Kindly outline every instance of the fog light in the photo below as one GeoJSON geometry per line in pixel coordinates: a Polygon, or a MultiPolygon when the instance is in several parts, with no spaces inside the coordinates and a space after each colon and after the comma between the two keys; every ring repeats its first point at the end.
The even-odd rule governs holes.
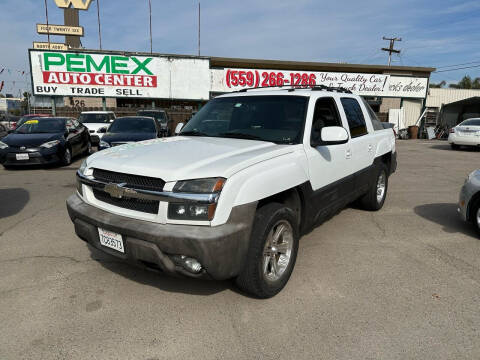
{"type": "Polygon", "coordinates": [[[196,259],[188,257],[184,255],[176,255],[172,256],[172,258],[175,263],[175,264],[179,265],[188,271],[194,273],[198,273],[202,270],[202,266],[196,259]]]}

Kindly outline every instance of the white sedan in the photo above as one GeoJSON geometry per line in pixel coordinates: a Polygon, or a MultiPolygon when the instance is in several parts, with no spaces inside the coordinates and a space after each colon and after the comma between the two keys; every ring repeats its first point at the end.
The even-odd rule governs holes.
{"type": "Polygon", "coordinates": [[[451,144],[452,149],[457,149],[461,146],[480,146],[480,118],[472,118],[466,120],[454,127],[450,129],[448,140],[449,144],[451,144]]]}

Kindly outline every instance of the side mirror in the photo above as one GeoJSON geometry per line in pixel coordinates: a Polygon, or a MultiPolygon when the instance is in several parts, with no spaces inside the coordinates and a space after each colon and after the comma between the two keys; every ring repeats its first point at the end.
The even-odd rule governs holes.
{"type": "Polygon", "coordinates": [[[182,129],[184,125],[184,123],[182,122],[180,123],[178,123],[175,129],[175,134],[179,134],[179,133],[182,129]]]}
{"type": "Polygon", "coordinates": [[[311,142],[311,146],[314,147],[320,146],[335,145],[347,143],[349,138],[347,131],[343,127],[337,126],[332,126],[330,127],[323,127],[321,130],[320,139],[312,140],[311,142]]]}

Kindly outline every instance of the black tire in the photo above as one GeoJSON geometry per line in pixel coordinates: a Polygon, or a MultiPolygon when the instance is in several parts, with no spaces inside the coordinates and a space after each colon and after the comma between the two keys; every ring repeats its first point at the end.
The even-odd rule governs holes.
{"type": "MultiPolygon", "coordinates": [[[[250,240],[250,245],[245,265],[241,272],[236,279],[236,284],[240,289],[253,296],[259,298],[269,298],[274,296],[282,290],[288,281],[294,268],[298,250],[298,245],[299,237],[296,218],[294,212],[290,209],[279,203],[271,203],[258,208],[256,214],[250,240]],[[290,226],[291,236],[287,236],[288,240],[284,239],[282,234],[282,244],[286,241],[291,242],[291,248],[288,262],[276,279],[269,279],[269,275],[264,273],[265,257],[266,244],[270,233],[282,226],[287,226],[287,222],[290,226]]],[[[266,269],[271,265],[268,261],[266,269]]],[[[278,255],[278,259],[283,255],[278,255]]]]}
{"type": "Polygon", "coordinates": [[[457,150],[461,147],[459,145],[455,144],[452,143],[451,145],[451,149],[453,150],[457,150]]]}
{"type": "Polygon", "coordinates": [[[92,154],[92,144],[91,140],[88,140],[87,145],[87,147],[84,154],[88,156],[88,155],[92,154]]]}
{"type": "Polygon", "coordinates": [[[359,200],[359,204],[363,209],[371,211],[375,211],[379,210],[383,207],[386,197],[388,189],[388,170],[387,166],[383,163],[381,163],[376,170],[375,180],[366,194],[362,196],[359,200]],[[385,183],[383,193],[381,199],[377,198],[377,193],[380,176],[384,175],[385,183]]]}
{"type": "Polygon", "coordinates": [[[71,164],[72,160],[72,155],[71,151],[69,147],[66,147],[63,155],[61,160],[61,164],[64,166],[67,166],[71,164]]]}
{"type": "Polygon", "coordinates": [[[479,213],[480,207],[480,199],[477,199],[474,203],[470,205],[469,214],[470,219],[473,225],[477,231],[480,236],[480,220],[477,215],[479,213]]]}

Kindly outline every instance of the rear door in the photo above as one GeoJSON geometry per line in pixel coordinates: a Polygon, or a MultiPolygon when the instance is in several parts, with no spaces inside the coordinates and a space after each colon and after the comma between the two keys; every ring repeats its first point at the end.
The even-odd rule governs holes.
{"type": "Polygon", "coordinates": [[[366,120],[366,116],[358,100],[354,97],[342,96],[340,100],[342,105],[342,110],[348,123],[348,129],[350,133],[351,141],[351,162],[349,163],[351,171],[355,176],[355,189],[357,193],[364,192],[369,185],[373,170],[373,163],[375,151],[372,137],[368,134],[374,130],[371,127],[371,122],[366,120]]]}

